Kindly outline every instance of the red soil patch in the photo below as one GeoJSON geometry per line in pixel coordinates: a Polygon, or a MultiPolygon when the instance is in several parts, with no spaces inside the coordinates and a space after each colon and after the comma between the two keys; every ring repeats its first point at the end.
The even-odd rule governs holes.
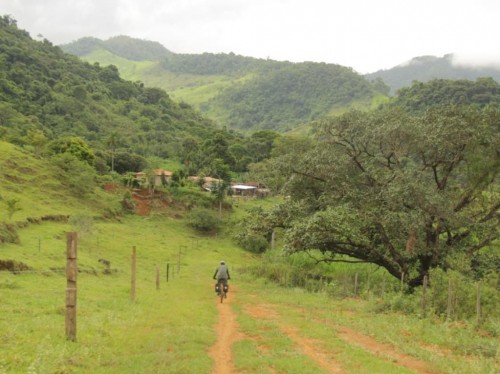
{"type": "Polygon", "coordinates": [[[132,197],[133,200],[135,205],[135,210],[136,214],[143,216],[145,216],[149,215],[150,211],[149,203],[150,197],[150,195],[148,191],[144,190],[134,190],[132,197]]]}

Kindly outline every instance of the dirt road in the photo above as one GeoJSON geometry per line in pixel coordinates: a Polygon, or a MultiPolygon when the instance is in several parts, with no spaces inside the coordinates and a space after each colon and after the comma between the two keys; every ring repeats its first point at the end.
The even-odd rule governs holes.
{"type": "MultiPolygon", "coordinates": [[[[255,319],[269,321],[278,326],[279,330],[293,342],[296,350],[311,359],[323,372],[336,374],[349,372],[336,360],[334,352],[329,352],[322,349],[318,341],[301,336],[299,329],[294,326],[284,323],[278,311],[278,307],[264,302],[259,302],[255,305],[243,304],[243,313],[255,319]]],[[[216,300],[219,317],[217,328],[217,342],[210,350],[210,355],[214,362],[212,373],[217,374],[237,374],[232,352],[232,347],[235,342],[244,339],[260,340],[258,338],[245,336],[239,329],[236,315],[231,305],[237,301],[237,290],[232,289],[231,294],[222,305],[216,300]]],[[[420,374],[436,374],[435,370],[427,363],[397,350],[394,346],[379,342],[372,338],[345,326],[335,325],[328,325],[324,327],[331,328],[347,344],[360,348],[378,358],[420,374]]],[[[271,373],[275,372],[274,368],[270,367],[266,370],[271,373]]],[[[326,322],[316,321],[320,323],[326,322]]]]}

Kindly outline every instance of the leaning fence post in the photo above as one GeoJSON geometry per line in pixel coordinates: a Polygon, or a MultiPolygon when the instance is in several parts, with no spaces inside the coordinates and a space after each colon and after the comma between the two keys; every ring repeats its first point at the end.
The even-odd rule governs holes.
{"type": "Polygon", "coordinates": [[[77,232],[66,232],[67,240],[67,257],[66,274],[67,278],[66,301],[66,314],[65,318],[66,336],[68,340],[76,341],[76,313],[77,291],[77,232]]]}
{"type": "Polygon", "coordinates": [[[131,264],[131,302],[133,303],[135,302],[136,286],[136,248],[134,245],[132,249],[131,264]]]}

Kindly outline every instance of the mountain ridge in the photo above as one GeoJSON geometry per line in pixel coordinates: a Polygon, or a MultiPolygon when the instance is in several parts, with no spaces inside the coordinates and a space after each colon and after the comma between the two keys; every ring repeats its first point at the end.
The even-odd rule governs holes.
{"type": "MultiPolygon", "coordinates": [[[[354,105],[369,108],[387,94],[389,88],[379,82],[375,83],[366,79],[351,68],[335,64],[307,62],[297,63],[247,57],[230,53],[177,54],[172,52],[157,56],[155,60],[147,60],[147,52],[137,52],[144,60],[140,61],[128,59],[127,70],[118,67],[126,79],[138,79],[146,84],[166,89],[172,97],[186,102],[194,106],[204,114],[216,120],[220,125],[244,131],[263,130],[272,130],[285,132],[325,115],[344,110],[354,105]]],[[[124,37],[120,39],[113,39],[119,47],[112,50],[107,41],[99,43],[92,39],[94,50],[89,54],[88,39],[61,46],[66,52],[75,54],[89,62],[107,64],[112,57],[103,53],[97,54],[97,46],[116,56],[127,58],[128,49],[127,45],[141,43],[138,39],[124,37]]],[[[144,50],[148,47],[143,44],[144,50]]]]}
{"type": "Polygon", "coordinates": [[[409,87],[414,81],[427,82],[436,79],[447,79],[458,80],[462,79],[473,80],[480,78],[490,77],[500,83],[500,68],[496,68],[491,66],[471,65],[458,62],[456,55],[451,53],[440,57],[430,55],[414,57],[409,61],[405,62],[386,70],[382,70],[366,75],[367,79],[374,79],[381,78],[391,89],[391,94],[395,94],[400,89],[404,87],[409,87]]]}

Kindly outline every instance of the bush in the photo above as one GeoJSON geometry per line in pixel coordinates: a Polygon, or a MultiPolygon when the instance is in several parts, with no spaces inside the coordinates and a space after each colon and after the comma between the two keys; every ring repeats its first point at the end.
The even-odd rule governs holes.
{"type": "Polygon", "coordinates": [[[263,253],[267,250],[268,246],[268,242],[265,237],[261,236],[262,235],[244,233],[240,233],[235,235],[235,239],[238,244],[246,250],[253,253],[263,253]]]}
{"type": "Polygon", "coordinates": [[[216,214],[212,211],[208,209],[201,208],[197,208],[190,211],[188,215],[188,224],[196,230],[205,233],[214,232],[218,230],[221,224],[221,221],[216,214]]]}

